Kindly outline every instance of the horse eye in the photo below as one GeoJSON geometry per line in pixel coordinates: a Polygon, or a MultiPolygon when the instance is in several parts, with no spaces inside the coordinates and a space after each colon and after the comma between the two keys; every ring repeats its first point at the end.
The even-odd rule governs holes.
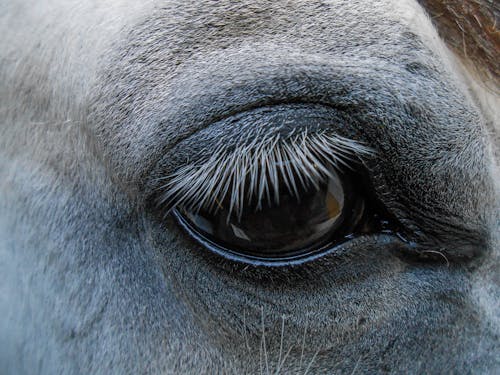
{"type": "Polygon", "coordinates": [[[268,195],[267,199],[260,200],[255,197],[249,197],[246,205],[240,210],[234,210],[231,204],[231,196],[216,202],[213,209],[190,209],[182,206],[175,209],[174,214],[180,223],[194,239],[210,250],[230,259],[253,264],[284,265],[301,263],[318,257],[333,250],[335,246],[349,239],[353,234],[366,232],[374,229],[373,218],[377,217],[369,207],[364,193],[360,188],[362,184],[358,176],[353,172],[341,173],[330,169],[327,177],[320,181],[298,187],[294,194],[282,184],[276,196],[268,195]]]}

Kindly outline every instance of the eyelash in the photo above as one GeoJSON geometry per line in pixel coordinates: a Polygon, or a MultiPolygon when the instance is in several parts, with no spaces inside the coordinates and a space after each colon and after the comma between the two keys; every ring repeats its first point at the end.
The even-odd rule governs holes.
{"type": "Polygon", "coordinates": [[[217,209],[217,203],[230,196],[230,211],[240,216],[246,200],[248,204],[253,203],[258,210],[264,199],[271,203],[272,196],[275,203],[279,205],[280,179],[290,194],[300,200],[299,188],[316,188],[330,176],[329,167],[339,171],[342,167],[350,168],[356,157],[372,156],[374,151],[361,143],[338,135],[331,135],[321,132],[310,134],[305,131],[301,134],[284,137],[279,134],[259,141],[229,149],[223,145],[218,147],[211,157],[200,163],[186,165],[171,175],[163,178],[166,182],[160,186],[158,206],[166,208],[166,214],[174,207],[179,206],[196,211],[202,209],[212,212],[217,209]]]}

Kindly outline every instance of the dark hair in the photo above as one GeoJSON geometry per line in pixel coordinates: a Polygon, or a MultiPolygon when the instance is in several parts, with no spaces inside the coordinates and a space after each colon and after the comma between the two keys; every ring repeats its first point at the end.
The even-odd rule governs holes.
{"type": "Polygon", "coordinates": [[[500,80],[500,34],[498,27],[500,20],[500,7],[497,0],[418,0],[427,11],[437,28],[440,35],[450,48],[461,57],[465,64],[473,68],[489,86],[498,91],[500,80]]]}

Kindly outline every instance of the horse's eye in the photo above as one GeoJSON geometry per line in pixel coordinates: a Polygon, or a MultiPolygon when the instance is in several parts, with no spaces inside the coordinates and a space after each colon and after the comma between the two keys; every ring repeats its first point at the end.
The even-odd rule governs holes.
{"type": "Polygon", "coordinates": [[[259,145],[252,144],[234,149],[217,151],[202,163],[187,165],[169,177],[169,182],[162,187],[164,192],[159,203],[167,207],[174,207],[173,214],[191,237],[208,249],[229,259],[252,264],[278,266],[302,263],[336,251],[341,243],[348,241],[354,236],[390,230],[387,214],[382,205],[378,205],[363,166],[362,158],[371,154],[371,150],[356,142],[345,138],[318,133],[282,140],[279,135],[259,145]]]}
{"type": "Polygon", "coordinates": [[[359,188],[359,179],[352,173],[338,173],[330,168],[327,178],[314,184],[299,187],[294,195],[283,183],[279,191],[260,202],[257,197],[248,197],[248,203],[238,212],[232,207],[229,196],[218,202],[210,209],[191,209],[180,207],[174,211],[175,215],[190,235],[207,248],[228,258],[249,263],[273,265],[300,263],[333,251],[336,245],[348,239],[351,235],[366,232],[369,228],[374,217],[365,217],[372,211],[366,204],[364,195],[359,188]]]}

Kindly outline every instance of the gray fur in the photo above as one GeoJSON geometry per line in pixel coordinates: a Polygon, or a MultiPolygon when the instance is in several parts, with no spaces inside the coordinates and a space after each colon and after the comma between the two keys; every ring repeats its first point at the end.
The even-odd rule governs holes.
{"type": "Polygon", "coordinates": [[[274,373],[385,373],[499,373],[499,180],[491,133],[498,124],[498,111],[481,103],[481,93],[439,40],[434,29],[414,0],[250,1],[38,1],[2,0],[0,4],[0,276],[0,370],[6,374],[43,374],[274,373]],[[377,156],[366,162],[376,195],[417,239],[429,262],[400,255],[411,250],[391,236],[360,237],[345,246],[341,257],[330,256],[295,268],[273,269],[242,267],[215,257],[192,241],[169,216],[164,220],[151,203],[163,178],[213,152],[219,143],[237,147],[239,139],[254,137],[257,128],[285,133],[306,123],[316,123],[318,128],[362,143],[375,150],[377,156]],[[274,122],[258,108],[294,104],[280,114],[291,121],[274,122]],[[449,263],[434,257],[442,253],[449,263]]]}

